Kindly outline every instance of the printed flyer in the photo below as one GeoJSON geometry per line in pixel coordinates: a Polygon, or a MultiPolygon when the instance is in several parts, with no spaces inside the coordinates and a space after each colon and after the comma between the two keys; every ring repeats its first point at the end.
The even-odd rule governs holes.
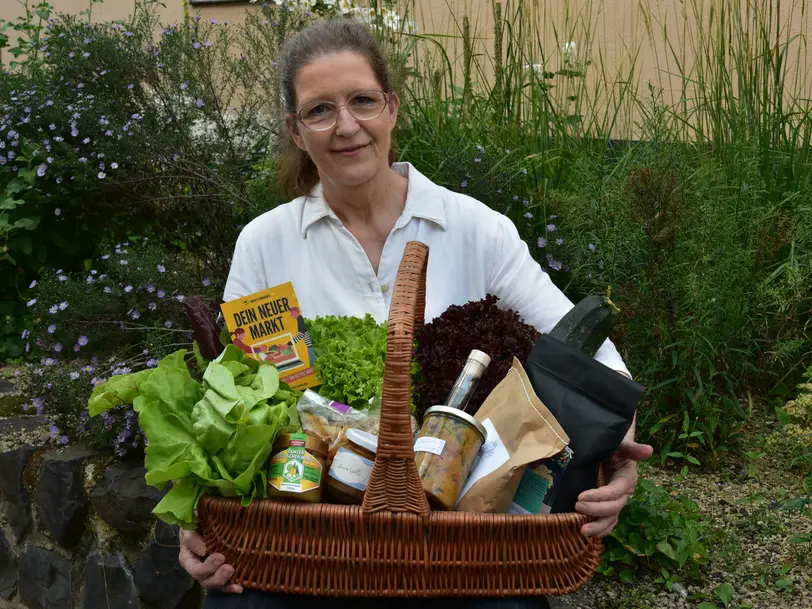
{"type": "Polygon", "coordinates": [[[295,389],[302,391],[320,384],[316,379],[313,366],[314,356],[311,340],[292,283],[288,282],[250,295],[220,304],[233,344],[257,360],[274,364],[279,371],[281,380],[295,389]]]}

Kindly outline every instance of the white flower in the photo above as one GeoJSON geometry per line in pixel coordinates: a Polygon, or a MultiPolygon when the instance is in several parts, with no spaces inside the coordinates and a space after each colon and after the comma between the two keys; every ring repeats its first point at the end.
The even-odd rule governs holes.
{"type": "Polygon", "coordinates": [[[322,4],[327,7],[335,7],[337,3],[337,0],[322,0],[322,4]]]}
{"type": "Polygon", "coordinates": [[[564,57],[565,62],[574,62],[577,58],[577,45],[575,41],[570,41],[562,46],[562,53],[564,57]]]}
{"type": "Polygon", "coordinates": [[[339,11],[344,15],[350,14],[354,8],[351,0],[339,0],[338,7],[339,5],[339,11]]]}

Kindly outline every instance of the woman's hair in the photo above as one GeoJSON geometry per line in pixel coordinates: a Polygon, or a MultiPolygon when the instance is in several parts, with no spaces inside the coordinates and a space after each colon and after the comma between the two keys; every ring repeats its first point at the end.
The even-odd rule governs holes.
{"type": "MultiPolygon", "coordinates": [[[[334,19],[318,22],[302,31],[285,43],[281,51],[279,67],[282,98],[285,112],[296,113],[296,100],[294,82],[296,75],[305,65],[322,56],[347,52],[358,54],[367,59],[382,89],[388,93],[393,90],[386,58],[374,36],[364,25],[354,19],[334,19]]],[[[284,195],[291,198],[309,194],[319,180],[317,168],[308,154],[297,147],[287,130],[283,130],[279,163],[277,173],[277,181],[284,195]]],[[[394,160],[394,151],[390,149],[389,156],[390,165],[394,160]]]]}

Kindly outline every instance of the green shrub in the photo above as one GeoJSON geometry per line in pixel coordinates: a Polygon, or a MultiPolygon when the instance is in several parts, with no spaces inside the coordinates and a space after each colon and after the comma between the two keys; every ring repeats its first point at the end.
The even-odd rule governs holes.
{"type": "Polygon", "coordinates": [[[637,570],[642,568],[654,570],[662,575],[663,582],[669,586],[684,577],[695,576],[702,565],[707,564],[708,556],[705,540],[709,525],[701,516],[696,503],[684,496],[673,497],[666,488],[660,487],[645,479],[641,479],[635,492],[625,509],[621,513],[617,527],[605,540],[604,551],[598,571],[608,577],[616,576],[626,583],[634,581],[637,570]]]}
{"type": "Polygon", "coordinates": [[[49,416],[52,440],[63,443],[78,439],[86,439],[96,446],[112,446],[119,455],[141,446],[138,424],[129,405],[114,410],[100,420],[87,421],[87,401],[94,387],[112,376],[155,366],[162,357],[185,347],[192,354],[191,328],[182,303],[188,295],[204,296],[213,312],[217,310],[223,286],[208,278],[189,255],[170,254],[148,241],[139,243],[122,243],[101,256],[97,265],[83,273],[70,273],[62,269],[43,271],[30,288],[34,297],[29,301],[32,323],[22,334],[26,350],[39,358],[39,363],[24,366],[18,380],[36,413],[49,416]]]}

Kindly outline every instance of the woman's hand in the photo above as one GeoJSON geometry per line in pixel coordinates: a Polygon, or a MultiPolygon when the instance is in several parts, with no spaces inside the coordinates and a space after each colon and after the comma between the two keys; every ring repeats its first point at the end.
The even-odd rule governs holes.
{"type": "Polygon", "coordinates": [[[623,441],[607,463],[610,474],[608,484],[599,488],[583,492],[579,496],[575,508],[577,512],[595,517],[596,520],[583,526],[580,532],[586,536],[594,536],[602,538],[611,533],[617,524],[619,515],[634,492],[638,481],[638,463],[646,460],[652,456],[654,450],[651,446],[637,443],[628,438],[623,441]]]}
{"type": "Polygon", "coordinates": [[[234,572],[233,566],[225,564],[225,557],[219,553],[215,553],[206,557],[206,547],[203,537],[195,531],[180,529],[180,541],[179,564],[206,590],[218,590],[228,593],[242,593],[243,589],[240,585],[228,582],[234,572]]]}

